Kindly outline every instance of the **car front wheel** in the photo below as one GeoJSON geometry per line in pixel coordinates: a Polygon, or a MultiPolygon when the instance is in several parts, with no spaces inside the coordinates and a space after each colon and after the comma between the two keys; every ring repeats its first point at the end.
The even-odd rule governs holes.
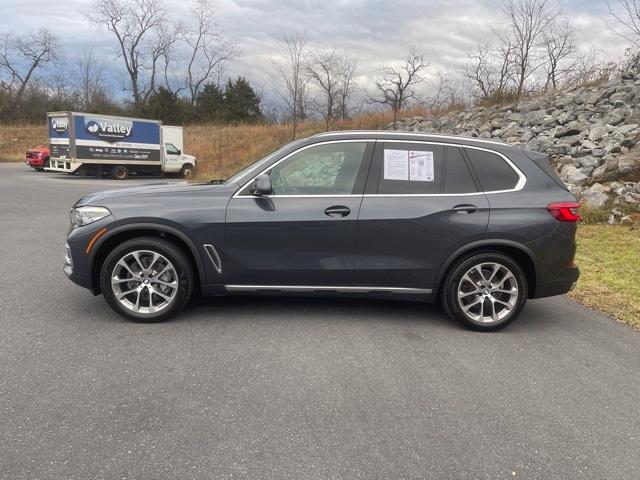
{"type": "Polygon", "coordinates": [[[447,313],[468,329],[480,331],[494,331],[505,327],[516,319],[526,302],[528,289],[526,276],[520,266],[511,258],[503,254],[495,252],[482,252],[459,260],[450,270],[443,285],[442,300],[447,313]]]}
{"type": "Polygon", "coordinates": [[[114,249],[105,259],[100,272],[100,283],[102,292],[107,302],[116,312],[129,319],[138,322],[159,322],[167,319],[181,310],[191,297],[194,287],[194,275],[191,263],[182,250],[172,243],[165,240],[149,237],[133,239],[123,243],[114,249]]]}

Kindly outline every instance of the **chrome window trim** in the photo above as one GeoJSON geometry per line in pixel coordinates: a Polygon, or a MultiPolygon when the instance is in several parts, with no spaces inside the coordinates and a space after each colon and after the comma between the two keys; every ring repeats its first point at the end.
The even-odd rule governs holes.
{"type": "Polygon", "coordinates": [[[255,285],[231,284],[224,287],[229,291],[249,291],[272,290],[279,290],[295,292],[331,291],[359,293],[380,292],[390,291],[388,292],[415,294],[428,294],[432,293],[432,289],[421,288],[389,287],[363,286],[330,286],[298,285],[255,285]]]}
{"type": "Polygon", "coordinates": [[[491,149],[476,146],[464,145],[462,144],[458,145],[442,142],[422,140],[410,140],[390,139],[386,140],[364,139],[354,139],[350,140],[335,140],[310,144],[303,147],[289,154],[263,170],[252,178],[233,194],[232,198],[295,198],[347,198],[362,197],[366,198],[377,197],[441,197],[485,195],[510,193],[522,190],[526,184],[526,176],[506,155],[491,149]],[[514,188],[502,190],[459,193],[415,194],[350,194],[338,195],[334,194],[320,195],[265,195],[261,196],[247,195],[238,195],[245,188],[258,176],[276,165],[290,156],[307,148],[318,145],[334,143],[351,142],[375,142],[377,141],[388,143],[418,143],[422,144],[455,147],[466,149],[473,149],[483,151],[494,154],[502,158],[512,169],[519,178],[514,188]]]}
{"type": "Polygon", "coordinates": [[[239,193],[255,180],[256,177],[268,170],[273,168],[291,156],[309,148],[321,145],[339,143],[369,143],[374,142],[377,140],[369,139],[344,139],[340,140],[332,140],[314,143],[304,146],[288,154],[274,163],[268,166],[255,175],[247,182],[242,185],[234,194],[231,198],[268,198],[272,197],[283,198],[299,198],[334,197],[338,198],[351,197],[361,197],[362,195],[343,194],[343,195],[336,194],[316,195],[265,195],[261,196],[247,195],[239,195],[239,193]]]}

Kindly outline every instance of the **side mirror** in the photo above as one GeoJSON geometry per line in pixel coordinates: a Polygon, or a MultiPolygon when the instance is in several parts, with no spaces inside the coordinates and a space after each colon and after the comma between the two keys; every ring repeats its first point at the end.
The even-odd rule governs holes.
{"type": "Polygon", "coordinates": [[[257,196],[267,195],[271,194],[273,190],[272,185],[269,174],[264,173],[259,175],[254,179],[253,184],[251,189],[251,193],[257,196]]]}
{"type": "Polygon", "coordinates": [[[182,153],[180,149],[177,149],[177,154],[179,155],[183,154],[182,153]]]}

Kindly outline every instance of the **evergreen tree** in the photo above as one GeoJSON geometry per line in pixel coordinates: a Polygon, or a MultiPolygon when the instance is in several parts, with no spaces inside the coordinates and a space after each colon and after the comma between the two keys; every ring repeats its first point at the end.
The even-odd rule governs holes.
{"type": "Polygon", "coordinates": [[[207,83],[204,87],[198,94],[196,98],[195,109],[197,117],[200,121],[221,122],[226,120],[226,116],[225,111],[226,107],[225,102],[224,93],[218,85],[211,83],[207,83]]]}
{"type": "Polygon", "coordinates": [[[145,116],[159,120],[166,124],[179,124],[183,122],[184,118],[184,111],[182,103],[178,98],[176,94],[163,87],[159,87],[157,91],[150,95],[147,104],[143,109],[145,116]]]}
{"type": "Polygon", "coordinates": [[[225,107],[225,120],[228,122],[243,122],[254,123],[262,120],[262,113],[260,107],[260,98],[253,89],[247,80],[242,77],[238,77],[235,81],[228,80],[225,90],[224,97],[225,107]]]}

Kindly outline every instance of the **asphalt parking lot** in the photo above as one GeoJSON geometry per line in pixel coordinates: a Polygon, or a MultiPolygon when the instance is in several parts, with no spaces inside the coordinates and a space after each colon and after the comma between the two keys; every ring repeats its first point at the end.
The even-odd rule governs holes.
{"type": "Polygon", "coordinates": [[[0,479],[184,479],[229,478],[284,479],[498,479],[502,478],[569,479],[640,479],[640,333],[564,298],[531,301],[521,318],[508,329],[491,335],[468,332],[455,325],[435,306],[379,301],[289,298],[231,298],[199,300],[174,321],[153,326],[129,323],[114,314],[102,300],[68,281],[62,271],[69,208],[78,197],[93,191],[167,180],[152,179],[121,182],[33,172],[22,164],[0,164],[0,433],[0,479]]]}

